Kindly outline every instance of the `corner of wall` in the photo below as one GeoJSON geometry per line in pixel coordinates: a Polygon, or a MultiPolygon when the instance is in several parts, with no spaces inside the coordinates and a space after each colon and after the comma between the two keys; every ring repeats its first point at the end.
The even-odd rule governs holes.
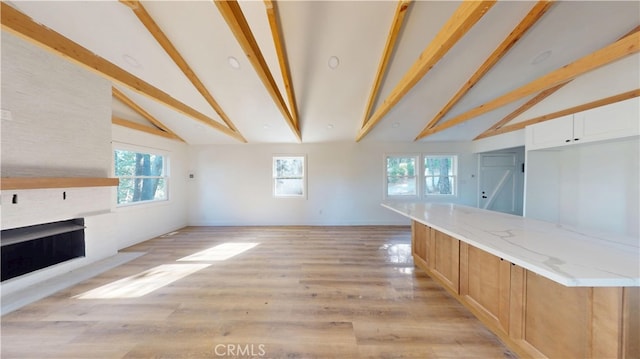
{"type": "Polygon", "coordinates": [[[115,231],[114,235],[118,242],[118,249],[122,249],[153,238],[158,236],[187,226],[188,198],[187,184],[188,170],[188,145],[179,141],[167,139],[116,125],[112,125],[113,147],[124,144],[142,149],[158,150],[168,154],[170,163],[169,197],[167,201],[148,204],[143,204],[117,208],[113,200],[112,209],[115,215],[115,231]]]}
{"type": "Polygon", "coordinates": [[[477,140],[472,142],[472,153],[478,153],[487,152],[504,149],[523,146],[525,145],[525,133],[524,128],[520,130],[506,133],[477,140]]]}

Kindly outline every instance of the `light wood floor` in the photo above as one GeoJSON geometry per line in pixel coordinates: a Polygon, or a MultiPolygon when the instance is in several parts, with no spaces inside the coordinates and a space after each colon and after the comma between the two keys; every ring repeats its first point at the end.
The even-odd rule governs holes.
{"type": "Polygon", "coordinates": [[[513,358],[513,354],[459,303],[429,277],[414,268],[410,254],[410,227],[188,227],[172,235],[157,238],[126,249],[148,253],[128,263],[2,317],[2,358],[328,358],[513,358]],[[103,291],[102,295],[116,298],[83,299],[76,297],[123,278],[133,277],[127,282],[142,290],[155,281],[163,281],[174,269],[196,264],[203,268],[139,297],[122,298],[117,296],[141,294],[129,291],[103,291]],[[246,242],[259,244],[223,261],[220,253],[230,255],[235,246],[241,246],[246,242]],[[225,243],[193,261],[183,260],[188,256],[225,243]]]}

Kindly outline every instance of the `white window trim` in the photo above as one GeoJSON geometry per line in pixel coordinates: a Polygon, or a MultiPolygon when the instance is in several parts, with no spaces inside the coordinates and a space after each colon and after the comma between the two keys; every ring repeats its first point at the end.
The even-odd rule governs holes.
{"type": "Polygon", "coordinates": [[[387,200],[416,200],[458,198],[459,196],[459,155],[454,153],[385,153],[383,157],[383,189],[383,199],[387,200]],[[412,157],[416,158],[417,162],[415,170],[416,172],[416,187],[417,195],[388,195],[387,159],[390,157],[412,157]],[[455,166],[454,177],[454,185],[453,194],[425,194],[425,181],[426,177],[424,174],[425,169],[424,162],[426,157],[453,157],[455,166]]]}
{"type": "Polygon", "coordinates": [[[422,171],[421,162],[421,154],[417,153],[385,153],[383,159],[383,198],[386,199],[400,200],[398,199],[415,200],[421,198],[422,189],[421,176],[422,171]],[[388,190],[387,161],[389,157],[402,157],[407,158],[411,157],[415,158],[416,162],[415,170],[416,184],[416,195],[389,195],[388,190]]]}
{"type": "MultiPolygon", "coordinates": [[[[165,150],[149,147],[134,145],[128,143],[116,142],[112,142],[111,173],[114,177],[119,178],[121,177],[115,176],[115,161],[114,154],[116,150],[121,150],[159,155],[164,156],[164,168],[165,176],[159,178],[164,178],[166,183],[166,198],[159,200],[148,200],[128,203],[118,204],[117,201],[117,194],[118,188],[114,187],[112,202],[114,204],[113,208],[122,210],[134,207],[145,206],[152,207],[150,206],[166,205],[171,203],[172,192],[171,191],[171,159],[170,152],[165,150]]],[[[158,178],[154,176],[149,176],[149,178],[158,178]]]]}
{"type": "Polygon", "coordinates": [[[272,190],[272,197],[279,199],[307,199],[308,187],[308,167],[307,155],[305,154],[277,153],[279,154],[272,154],[271,171],[271,177],[270,181],[272,190]],[[302,177],[303,181],[302,195],[280,195],[276,194],[276,188],[275,184],[274,167],[276,158],[298,158],[303,157],[303,170],[302,177]]]}
{"type": "Polygon", "coordinates": [[[421,193],[424,198],[458,198],[459,167],[458,169],[459,156],[457,154],[443,153],[422,153],[421,164],[422,168],[421,173],[421,177],[423,184],[426,179],[424,172],[426,168],[424,165],[425,159],[428,157],[453,157],[454,167],[453,175],[454,179],[453,194],[427,194],[423,192],[426,191],[426,185],[423,185],[424,189],[421,193]]]}

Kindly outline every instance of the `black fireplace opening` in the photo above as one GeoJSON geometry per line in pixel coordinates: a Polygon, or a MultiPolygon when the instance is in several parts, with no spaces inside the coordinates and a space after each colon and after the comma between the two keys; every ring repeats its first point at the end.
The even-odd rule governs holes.
{"type": "Polygon", "coordinates": [[[76,258],[85,257],[84,218],[78,218],[69,220],[36,225],[5,230],[1,231],[0,239],[1,259],[1,281],[3,281],[76,258]]]}

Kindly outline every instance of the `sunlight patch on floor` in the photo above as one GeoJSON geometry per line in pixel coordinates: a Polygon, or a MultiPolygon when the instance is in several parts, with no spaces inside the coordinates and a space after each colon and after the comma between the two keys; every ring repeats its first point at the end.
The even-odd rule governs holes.
{"type": "Polygon", "coordinates": [[[244,243],[224,243],[191,255],[178,259],[178,261],[199,261],[203,262],[216,261],[223,261],[233,257],[259,245],[259,243],[252,243],[246,242],[244,243]]]}
{"type": "Polygon", "coordinates": [[[164,264],[140,273],[111,283],[73,297],[79,299],[101,299],[124,298],[135,298],[143,296],[175,281],[210,266],[212,264],[164,264]]]}
{"type": "MultiPolygon", "coordinates": [[[[178,263],[180,264],[166,264],[158,266],[133,276],[127,277],[73,297],[79,299],[101,299],[124,298],[135,298],[143,296],[211,265],[206,263],[198,264],[178,263]]],[[[176,261],[183,262],[204,262],[223,261],[233,257],[259,245],[259,243],[247,242],[243,243],[224,243],[179,259],[176,261]]]]}

